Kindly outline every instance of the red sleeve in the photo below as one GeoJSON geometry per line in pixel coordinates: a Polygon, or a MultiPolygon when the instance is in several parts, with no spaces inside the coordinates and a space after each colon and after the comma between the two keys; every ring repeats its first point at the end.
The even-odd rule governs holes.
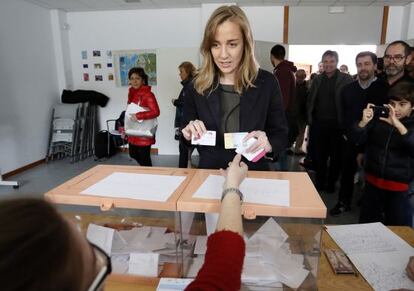
{"type": "Polygon", "coordinates": [[[292,72],[288,70],[281,69],[277,70],[275,74],[277,79],[278,79],[281,90],[283,103],[283,106],[285,110],[287,109],[289,104],[292,100],[289,99],[293,98],[293,86],[295,86],[295,78],[292,72]]]}
{"type": "Polygon", "coordinates": [[[149,111],[141,112],[137,113],[136,116],[138,120],[142,120],[151,119],[158,117],[160,114],[160,110],[154,94],[152,92],[148,94],[146,94],[143,98],[143,99],[140,104],[140,106],[146,107],[149,111]]]}
{"type": "Polygon", "coordinates": [[[236,290],[240,290],[241,286],[241,276],[245,252],[245,243],[242,237],[237,233],[229,231],[220,231],[211,235],[208,239],[205,261],[196,278],[185,290],[224,290],[229,291],[236,290]]]}

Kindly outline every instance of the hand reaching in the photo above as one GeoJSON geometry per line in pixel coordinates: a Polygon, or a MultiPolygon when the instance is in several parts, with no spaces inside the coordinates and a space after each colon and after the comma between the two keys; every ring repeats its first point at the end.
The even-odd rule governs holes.
{"type": "Polygon", "coordinates": [[[224,184],[224,188],[239,188],[240,185],[247,175],[248,168],[246,164],[243,162],[241,162],[241,155],[237,154],[234,158],[232,162],[229,162],[229,166],[226,170],[220,169],[221,174],[226,178],[226,180],[224,184]]]}

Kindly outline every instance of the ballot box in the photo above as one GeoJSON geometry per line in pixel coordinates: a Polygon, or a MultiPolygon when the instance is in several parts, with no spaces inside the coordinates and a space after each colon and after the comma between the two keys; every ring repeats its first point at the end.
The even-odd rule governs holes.
{"type": "Polygon", "coordinates": [[[193,169],[105,165],[99,165],[79,175],[46,193],[45,198],[53,203],[59,204],[58,209],[78,226],[79,230],[84,232],[87,236],[89,241],[99,246],[111,256],[112,270],[111,280],[129,281],[151,280],[151,278],[157,281],[159,277],[182,277],[183,262],[178,233],[179,225],[179,216],[176,208],[177,200],[195,173],[193,169]]]}
{"type": "MultiPolygon", "coordinates": [[[[244,195],[242,209],[246,254],[244,262],[242,277],[242,290],[285,290],[290,289],[317,290],[317,276],[320,251],[320,246],[323,220],[326,216],[326,207],[320,197],[307,174],[302,172],[264,172],[250,171],[240,187],[244,195]]],[[[224,179],[217,170],[197,170],[195,174],[177,202],[177,209],[180,213],[180,232],[184,266],[183,270],[185,278],[194,278],[204,262],[208,235],[215,231],[220,205],[220,201],[224,179]]]]}

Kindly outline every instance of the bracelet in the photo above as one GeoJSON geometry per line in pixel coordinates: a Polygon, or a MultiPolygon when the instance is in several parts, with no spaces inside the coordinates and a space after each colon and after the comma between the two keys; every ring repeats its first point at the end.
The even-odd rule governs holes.
{"type": "Polygon", "coordinates": [[[228,193],[232,192],[238,194],[239,197],[241,202],[243,202],[243,199],[244,197],[241,191],[237,188],[227,188],[223,190],[221,200],[222,202],[224,198],[228,193]]]}

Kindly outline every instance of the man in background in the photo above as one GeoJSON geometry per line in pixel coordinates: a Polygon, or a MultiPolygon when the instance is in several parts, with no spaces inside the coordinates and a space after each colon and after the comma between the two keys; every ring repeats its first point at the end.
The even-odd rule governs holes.
{"type": "Polygon", "coordinates": [[[357,170],[357,157],[358,153],[362,153],[363,149],[358,146],[352,138],[352,131],[361,118],[363,111],[369,103],[379,106],[388,103],[387,90],[387,84],[382,80],[378,79],[375,75],[377,67],[377,56],[372,52],[367,51],[359,53],[356,57],[357,80],[345,86],[342,91],[342,109],[344,134],[342,138],[342,161],[340,185],[338,196],[338,201],[335,207],[329,211],[331,216],[337,216],[351,210],[354,187],[354,176],[357,170]]]}
{"type": "Polygon", "coordinates": [[[309,147],[311,148],[313,163],[316,173],[316,179],[315,183],[318,191],[324,190],[329,193],[335,192],[335,184],[339,176],[340,170],[342,130],[341,125],[342,121],[341,110],[341,91],[344,86],[352,82],[352,77],[337,70],[338,60],[338,54],[334,51],[328,50],[322,56],[322,60],[324,67],[324,73],[315,77],[312,83],[307,100],[307,120],[310,127],[309,132],[309,147]]]}

